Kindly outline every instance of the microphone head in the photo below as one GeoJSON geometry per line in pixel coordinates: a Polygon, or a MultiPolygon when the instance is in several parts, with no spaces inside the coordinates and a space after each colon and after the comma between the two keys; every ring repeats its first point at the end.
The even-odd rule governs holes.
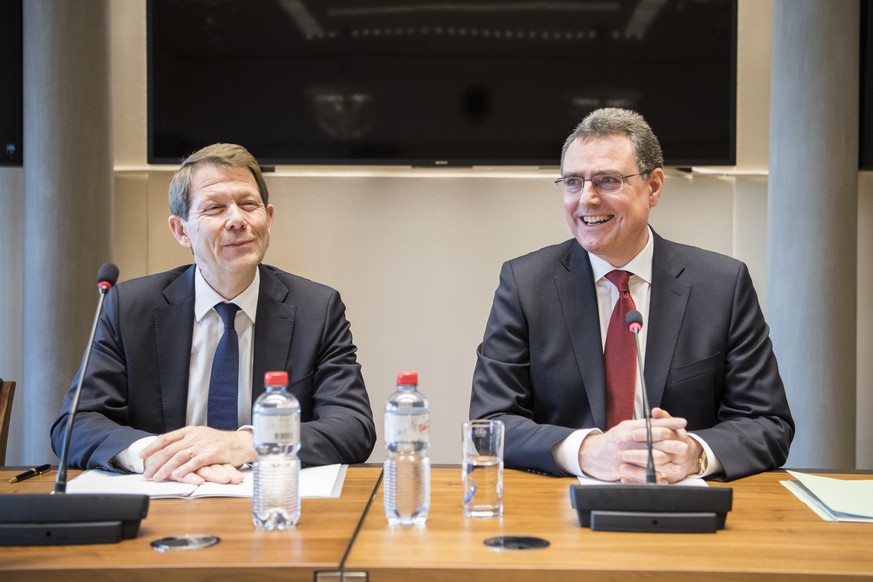
{"type": "Polygon", "coordinates": [[[626,315],[626,324],[628,328],[631,333],[637,333],[641,330],[643,325],[643,321],[642,316],[639,311],[635,310],[630,310],[626,315]]]}
{"type": "Polygon", "coordinates": [[[119,269],[114,263],[105,263],[100,266],[97,274],[98,284],[98,288],[102,293],[106,293],[116,284],[119,274],[119,269]]]}

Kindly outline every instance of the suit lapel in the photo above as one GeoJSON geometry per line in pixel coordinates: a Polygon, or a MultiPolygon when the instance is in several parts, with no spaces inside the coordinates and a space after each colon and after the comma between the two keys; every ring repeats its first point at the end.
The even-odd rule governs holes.
{"type": "Polygon", "coordinates": [[[651,296],[649,312],[649,326],[646,342],[645,374],[649,400],[652,407],[660,405],[691,288],[690,284],[680,279],[685,267],[668,242],[655,234],[651,296]]]}
{"type": "Polygon", "coordinates": [[[168,304],[155,307],[154,318],[156,345],[155,346],[165,430],[171,430],[184,426],[186,421],[187,398],[194,311],[194,268],[193,264],[164,289],[163,294],[168,304]]]}
{"type": "Polygon", "coordinates": [[[268,371],[289,370],[291,343],[295,320],[296,305],[286,302],[290,291],[275,275],[272,271],[261,266],[260,271],[261,278],[255,327],[252,390],[252,402],[264,391],[263,384],[264,374],[268,371]]]}
{"type": "Polygon", "coordinates": [[[561,261],[563,267],[554,278],[558,296],[576,362],[596,426],[604,428],[606,423],[605,386],[605,375],[601,335],[596,293],[590,263],[584,249],[574,240],[561,261]]]}

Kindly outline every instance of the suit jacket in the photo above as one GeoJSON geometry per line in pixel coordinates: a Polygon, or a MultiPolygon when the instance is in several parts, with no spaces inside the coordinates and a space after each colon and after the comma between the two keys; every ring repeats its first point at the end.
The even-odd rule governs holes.
{"type": "MultiPolygon", "coordinates": [[[[721,463],[727,480],[780,466],[786,459],[795,428],[762,313],[746,265],[734,259],[704,250],[667,241],[655,234],[650,305],[644,371],[649,403],[688,420],[688,428],[707,442],[721,463]]],[[[606,430],[605,370],[596,293],[588,253],[573,239],[504,263],[474,374],[470,418],[498,418],[506,423],[505,461],[507,466],[558,475],[564,474],[553,459],[552,447],[576,429],[597,427],[606,430]]]]}
{"type": "MultiPolygon", "coordinates": [[[[185,426],[190,358],[194,316],[194,265],[120,283],[107,296],[99,323],[74,425],[69,454],[71,467],[126,470],[112,465],[110,459],[141,437],[171,431],[185,426]]],[[[306,465],[365,462],[375,443],[375,426],[342,301],[336,290],[261,264],[257,319],[254,335],[252,393],[253,402],[264,390],[263,379],[266,371],[286,370],[289,374],[289,388],[301,405],[301,462],[306,465]]],[[[65,397],[61,413],[51,429],[53,450],[60,456],[69,408],[81,368],[65,397]]]]}

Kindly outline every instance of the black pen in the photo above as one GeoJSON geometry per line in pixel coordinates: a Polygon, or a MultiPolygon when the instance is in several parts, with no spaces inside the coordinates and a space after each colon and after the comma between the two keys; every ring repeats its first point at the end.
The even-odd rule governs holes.
{"type": "Polygon", "coordinates": [[[51,464],[46,464],[30,469],[14,477],[7,482],[14,483],[22,481],[30,478],[36,476],[43,474],[51,470],[51,464]]]}

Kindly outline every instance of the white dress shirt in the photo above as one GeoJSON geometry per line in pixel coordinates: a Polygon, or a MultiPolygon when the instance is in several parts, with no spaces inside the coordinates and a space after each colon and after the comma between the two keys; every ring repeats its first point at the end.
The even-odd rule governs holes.
{"type": "MultiPolygon", "coordinates": [[[[188,397],[186,411],[186,426],[201,426],[207,424],[208,393],[214,354],[223,332],[224,327],[220,317],[214,307],[217,303],[225,302],[224,298],[209,286],[198,269],[195,275],[195,290],[194,323],[190,359],[188,397]]],[[[260,275],[256,269],[256,276],[247,289],[228,302],[238,305],[241,309],[236,313],[235,326],[239,339],[238,422],[240,426],[251,424],[251,407],[254,327],[256,317],[260,275]]]]}

